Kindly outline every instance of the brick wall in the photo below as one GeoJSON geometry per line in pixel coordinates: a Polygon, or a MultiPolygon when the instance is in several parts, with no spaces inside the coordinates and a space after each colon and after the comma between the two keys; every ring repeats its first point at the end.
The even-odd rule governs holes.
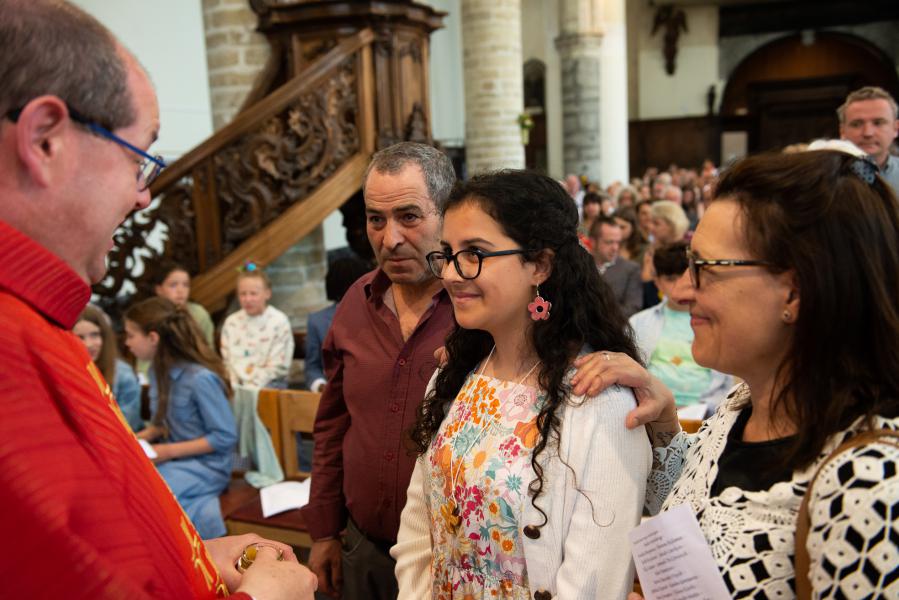
{"type": "Polygon", "coordinates": [[[248,0],[203,0],[203,8],[206,37],[207,60],[214,129],[219,129],[232,119],[250,91],[258,73],[262,70],[270,54],[270,47],[264,36],[255,32],[257,18],[249,6],[248,0]]]}
{"type": "Polygon", "coordinates": [[[520,0],[462,0],[461,7],[463,42],[463,66],[465,87],[466,143],[466,158],[470,174],[500,168],[522,168],[524,164],[524,152],[518,118],[523,111],[523,90],[520,0]]]}

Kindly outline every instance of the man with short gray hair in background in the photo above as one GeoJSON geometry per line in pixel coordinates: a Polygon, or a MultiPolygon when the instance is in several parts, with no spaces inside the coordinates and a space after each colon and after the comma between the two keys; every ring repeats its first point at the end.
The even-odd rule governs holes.
{"type": "Polygon", "coordinates": [[[845,101],[837,110],[841,138],[850,141],[870,156],[880,169],[880,174],[891,186],[895,193],[899,193],[899,158],[890,154],[890,148],[899,133],[899,120],[897,120],[897,104],[894,98],[881,87],[867,86],[854,91],[848,95],[845,101]]]}

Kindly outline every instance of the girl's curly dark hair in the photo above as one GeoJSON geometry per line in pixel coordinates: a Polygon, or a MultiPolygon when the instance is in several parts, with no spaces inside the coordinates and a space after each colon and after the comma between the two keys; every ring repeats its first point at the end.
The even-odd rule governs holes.
{"type": "MultiPolygon", "coordinates": [[[[478,176],[457,185],[442,208],[443,215],[464,203],[474,203],[497,222],[506,234],[527,251],[520,260],[533,262],[547,250],[552,250],[552,270],[548,279],[540,285],[540,295],[552,303],[551,315],[548,319],[535,322],[530,330],[531,340],[541,362],[538,380],[547,397],[536,420],[540,436],[530,460],[536,476],[529,486],[532,503],[548,522],[546,514],[535,504],[544,488],[543,470],[538,459],[549,443],[558,440],[560,432],[559,408],[568,400],[571,390],[565,379],[572,361],[586,344],[592,349],[626,353],[636,360],[640,360],[626,319],[607,284],[602,280],[592,257],[577,241],[578,213],[574,202],[556,180],[528,171],[504,170],[478,176]]],[[[424,400],[418,411],[417,421],[410,433],[413,449],[420,454],[425,453],[468,375],[488,354],[493,344],[491,334],[481,330],[468,330],[457,326],[446,340],[447,363],[437,376],[434,389],[424,400]]]]}

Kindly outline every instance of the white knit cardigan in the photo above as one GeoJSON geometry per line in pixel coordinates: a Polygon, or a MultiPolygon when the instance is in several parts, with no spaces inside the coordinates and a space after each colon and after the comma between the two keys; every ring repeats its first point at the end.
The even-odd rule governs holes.
{"type": "MultiPolygon", "coordinates": [[[[633,567],[627,534],[640,520],[647,476],[651,467],[651,449],[643,427],[632,431],[625,429],[625,415],[636,405],[631,389],[615,386],[594,397],[573,396],[561,411],[561,443],[549,445],[539,458],[544,471],[544,490],[537,502],[549,519],[536,540],[521,534],[531,593],[560,600],[579,599],[624,599],[633,586],[633,567]]],[[[414,469],[396,543],[390,554],[395,558],[400,600],[421,600],[431,597],[431,545],[429,505],[430,487],[424,458],[419,458],[414,469]]],[[[539,525],[544,521],[528,497],[525,503],[520,531],[529,525],[539,525]]]]}

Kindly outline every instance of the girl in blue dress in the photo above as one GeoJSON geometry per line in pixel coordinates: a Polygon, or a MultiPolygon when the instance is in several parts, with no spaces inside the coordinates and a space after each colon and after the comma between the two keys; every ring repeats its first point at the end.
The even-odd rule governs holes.
{"type": "Polygon", "coordinates": [[[157,455],[154,462],[203,539],[225,535],[226,531],[218,500],[229,482],[232,464],[231,454],[237,439],[235,420],[229,403],[230,389],[223,364],[216,354],[203,342],[200,330],[185,308],[179,307],[165,298],[155,297],[137,304],[125,313],[126,344],[137,359],[150,361],[150,402],[153,415],[150,424],[136,435],[151,443],[157,455]]]}
{"type": "Polygon", "coordinates": [[[99,307],[88,304],[82,312],[71,331],[83,342],[92,360],[105,379],[112,387],[113,394],[128,425],[136,432],[143,428],[140,412],[141,408],[140,385],[132,367],[118,357],[116,337],[107,315],[99,307]]]}

